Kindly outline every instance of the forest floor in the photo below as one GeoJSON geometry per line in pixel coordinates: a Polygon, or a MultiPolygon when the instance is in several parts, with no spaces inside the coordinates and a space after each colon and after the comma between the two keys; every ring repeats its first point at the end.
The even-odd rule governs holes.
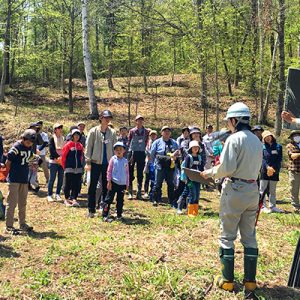
{"type": "MultiPolygon", "coordinates": [[[[243,275],[243,250],[239,241],[236,242],[236,257],[235,270],[236,284],[234,293],[224,292],[211,286],[213,276],[220,273],[218,249],[219,219],[218,221],[219,198],[216,192],[201,191],[200,212],[198,217],[191,219],[185,215],[177,216],[175,211],[166,205],[154,207],[147,201],[125,200],[124,222],[103,223],[99,217],[92,219],[87,218],[86,186],[83,190],[83,197],[79,199],[81,208],[67,208],[61,203],[48,203],[46,199],[46,188],[42,173],[39,173],[41,180],[41,190],[38,195],[29,194],[28,200],[27,221],[34,226],[34,232],[30,235],[10,236],[1,233],[0,252],[0,299],[214,299],[243,299],[242,283],[243,275]]],[[[284,167],[278,187],[278,206],[285,210],[285,214],[262,214],[257,227],[257,233],[260,252],[257,278],[259,288],[257,292],[259,299],[300,299],[300,291],[286,287],[293,255],[300,232],[300,216],[293,213],[289,200],[288,173],[284,167]]],[[[83,83],[78,80],[75,92],[75,113],[70,115],[63,95],[54,89],[25,87],[19,94],[17,112],[15,117],[15,91],[11,90],[7,102],[0,105],[1,113],[0,132],[6,139],[6,144],[10,144],[29,123],[40,119],[45,120],[46,129],[58,120],[67,127],[85,118],[89,111],[83,83]]],[[[153,96],[142,94],[141,89],[137,87],[138,112],[145,116],[147,126],[158,129],[165,124],[172,126],[179,132],[181,126],[188,124],[202,124],[198,103],[196,80],[188,76],[177,76],[176,81],[180,86],[170,87],[162,85],[168,81],[163,77],[156,79],[160,83],[157,113],[157,118],[153,118],[153,96]]],[[[126,95],[119,92],[111,92],[98,88],[97,96],[105,99],[105,103],[99,103],[99,109],[110,108],[116,117],[113,122],[117,127],[127,122],[127,110],[126,95]]],[[[228,105],[236,99],[244,99],[253,109],[253,100],[243,95],[241,91],[235,91],[238,95],[231,98],[222,96],[222,114],[224,115],[228,105]]],[[[215,124],[215,111],[210,109],[208,121],[215,124]]],[[[7,195],[7,185],[0,183],[0,190],[7,195]]],[[[98,123],[87,120],[87,129],[98,123]]],[[[122,85],[122,79],[116,79],[117,87],[122,85]]],[[[281,140],[285,145],[287,132],[281,140]]],[[[104,86],[104,81],[99,81],[99,86],[104,86]]],[[[275,114],[272,108],[270,115],[275,114]]]]}

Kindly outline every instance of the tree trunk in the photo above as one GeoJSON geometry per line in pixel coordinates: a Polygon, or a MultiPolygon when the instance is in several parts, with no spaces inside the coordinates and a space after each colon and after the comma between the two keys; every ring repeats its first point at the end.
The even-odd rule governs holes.
{"type": "Polygon", "coordinates": [[[112,81],[114,67],[113,56],[113,52],[116,45],[116,36],[117,32],[115,10],[115,0],[110,0],[108,3],[108,13],[106,17],[106,21],[108,30],[108,39],[109,37],[108,44],[108,56],[109,54],[108,61],[108,70],[107,77],[108,87],[110,91],[115,89],[113,83],[113,79],[112,81]]]}
{"type": "Polygon", "coordinates": [[[273,72],[274,70],[276,59],[276,52],[278,45],[278,34],[274,43],[274,44],[272,56],[272,60],[271,62],[269,78],[266,93],[265,103],[264,105],[262,123],[264,124],[268,123],[267,122],[269,107],[270,94],[272,85],[273,72]]]}
{"type": "MultiPolygon", "coordinates": [[[[257,78],[256,80],[257,74],[256,69],[257,61],[256,61],[258,46],[258,30],[257,21],[258,9],[257,0],[251,0],[251,19],[252,35],[253,39],[252,44],[252,53],[251,58],[252,62],[251,66],[250,85],[250,89],[251,93],[255,98],[255,110],[257,113],[258,109],[258,100],[257,95],[258,97],[257,86],[257,78]]],[[[257,121],[257,117],[256,115],[256,119],[257,121]]]]}
{"type": "Polygon", "coordinates": [[[74,111],[74,107],[73,96],[72,91],[73,93],[73,64],[74,56],[75,36],[75,15],[74,6],[72,6],[70,14],[71,22],[71,34],[70,32],[71,37],[70,44],[69,63],[69,76],[68,87],[69,107],[69,113],[73,113],[74,111]]]}
{"type": "Polygon", "coordinates": [[[97,19],[95,26],[95,40],[96,54],[97,61],[96,63],[98,71],[101,67],[100,62],[100,49],[99,34],[100,34],[98,21],[97,19]]]}
{"type": "MultiPolygon", "coordinates": [[[[215,84],[216,104],[216,129],[218,132],[219,128],[219,100],[220,96],[219,91],[219,84],[218,63],[217,43],[218,37],[218,33],[216,21],[216,15],[215,6],[213,2],[213,0],[211,0],[211,4],[213,12],[213,32],[214,50],[215,70],[215,84]]],[[[226,67],[227,73],[227,77],[229,92],[232,95],[230,78],[227,66],[225,61],[224,52],[222,48],[222,56],[224,64],[226,67]]]]}
{"type": "Polygon", "coordinates": [[[258,8],[259,28],[259,51],[260,55],[259,64],[259,98],[260,102],[259,115],[259,123],[262,123],[263,121],[264,98],[263,78],[264,76],[263,71],[264,52],[264,48],[265,34],[262,21],[262,0],[258,1],[258,8]]]}
{"type": "Polygon", "coordinates": [[[10,32],[11,26],[12,6],[12,2],[11,0],[7,0],[7,13],[6,26],[4,38],[4,42],[3,49],[4,49],[3,54],[3,59],[2,74],[0,86],[0,101],[4,103],[5,89],[5,85],[7,81],[9,78],[8,70],[9,66],[9,62],[10,42],[10,32]]]}
{"type": "MultiPolygon", "coordinates": [[[[230,76],[228,67],[226,62],[224,53],[224,49],[221,49],[222,60],[223,62],[226,78],[227,82],[228,92],[230,96],[233,96],[232,88],[231,83],[231,76],[230,76]]],[[[236,68],[236,75],[238,71],[237,70],[236,68]]]]}
{"type": "Polygon", "coordinates": [[[148,46],[146,24],[145,25],[146,20],[145,15],[147,13],[146,11],[145,4],[145,0],[141,0],[141,41],[142,47],[141,51],[142,57],[142,70],[143,76],[144,92],[147,93],[148,93],[148,84],[147,80],[148,66],[148,46]]]}
{"type": "Polygon", "coordinates": [[[284,100],[284,96],[286,84],[285,79],[285,51],[284,47],[285,37],[284,27],[285,23],[285,0],[279,0],[279,13],[278,36],[279,58],[279,89],[278,94],[276,114],[275,129],[275,134],[277,137],[280,136],[281,132],[282,122],[281,117],[281,113],[283,109],[284,100]]]}
{"type": "Polygon", "coordinates": [[[92,69],[92,64],[89,50],[88,39],[88,10],[87,6],[88,4],[88,0],[83,0],[81,1],[82,5],[82,23],[83,45],[83,57],[86,77],[88,93],[89,95],[90,113],[90,117],[95,119],[99,117],[96,98],[95,96],[93,80],[92,69]]]}
{"type": "Polygon", "coordinates": [[[174,37],[172,42],[173,46],[173,64],[172,73],[171,82],[170,86],[173,86],[174,84],[174,79],[176,71],[177,56],[176,53],[176,40],[174,37]]]}

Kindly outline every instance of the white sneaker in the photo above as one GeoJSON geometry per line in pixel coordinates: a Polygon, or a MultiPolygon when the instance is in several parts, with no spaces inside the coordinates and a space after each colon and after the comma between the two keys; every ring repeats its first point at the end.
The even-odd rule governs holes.
{"type": "Polygon", "coordinates": [[[146,200],[151,198],[149,196],[148,193],[145,193],[142,198],[146,200]]]}
{"type": "Polygon", "coordinates": [[[271,210],[269,208],[265,207],[264,208],[263,207],[261,211],[264,213],[268,213],[267,214],[271,213],[271,210]]]}
{"type": "Polygon", "coordinates": [[[47,201],[50,202],[54,202],[54,198],[53,200],[52,196],[47,196],[47,201]]]}
{"type": "Polygon", "coordinates": [[[72,202],[69,200],[65,200],[64,203],[66,207],[71,207],[72,206],[72,202]]]}
{"type": "Polygon", "coordinates": [[[72,202],[72,206],[75,207],[80,207],[79,203],[74,199],[72,202]]]}
{"type": "Polygon", "coordinates": [[[62,201],[62,199],[59,194],[56,194],[55,196],[55,200],[58,201],[62,201]]]}
{"type": "Polygon", "coordinates": [[[183,213],[184,212],[180,209],[177,209],[177,213],[178,215],[182,215],[183,213]]]}
{"type": "Polygon", "coordinates": [[[271,212],[279,213],[283,213],[284,211],[281,209],[275,206],[271,208],[271,212]]]}
{"type": "Polygon", "coordinates": [[[128,200],[133,200],[133,196],[130,192],[128,195],[128,200]]]}

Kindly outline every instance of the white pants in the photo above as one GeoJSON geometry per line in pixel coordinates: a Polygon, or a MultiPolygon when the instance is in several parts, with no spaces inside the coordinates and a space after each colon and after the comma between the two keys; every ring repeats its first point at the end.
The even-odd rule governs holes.
{"type": "MultiPolygon", "coordinates": [[[[276,188],[278,181],[264,180],[260,180],[260,194],[262,194],[264,192],[268,185],[269,183],[269,208],[276,207],[276,188]]],[[[263,206],[266,207],[266,197],[264,197],[263,202],[263,206]]]]}

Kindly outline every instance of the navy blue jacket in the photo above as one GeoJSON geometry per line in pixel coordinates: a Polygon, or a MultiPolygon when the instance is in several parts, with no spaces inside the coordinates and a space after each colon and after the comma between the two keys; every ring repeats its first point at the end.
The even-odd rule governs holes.
{"type": "Polygon", "coordinates": [[[265,180],[279,181],[279,174],[281,166],[282,158],[282,147],[279,143],[274,142],[270,145],[266,143],[263,146],[263,159],[260,177],[260,179],[265,180]],[[267,168],[268,166],[272,167],[276,170],[275,171],[274,175],[269,177],[267,174],[267,168]]]}

